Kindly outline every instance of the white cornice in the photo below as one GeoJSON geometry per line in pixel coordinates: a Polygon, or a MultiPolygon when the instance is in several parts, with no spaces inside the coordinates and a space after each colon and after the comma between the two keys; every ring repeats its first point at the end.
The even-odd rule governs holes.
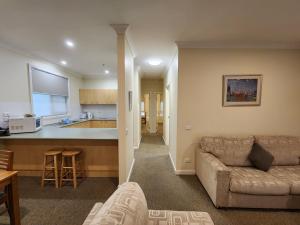
{"type": "Polygon", "coordinates": [[[111,27],[115,30],[118,35],[123,34],[125,34],[127,29],[129,26],[129,24],[110,24],[111,27]]]}
{"type": "Polygon", "coordinates": [[[215,42],[205,41],[207,42],[201,41],[193,42],[179,41],[174,42],[176,43],[178,48],[229,48],[244,49],[242,48],[251,49],[300,49],[300,42],[215,42]]]}

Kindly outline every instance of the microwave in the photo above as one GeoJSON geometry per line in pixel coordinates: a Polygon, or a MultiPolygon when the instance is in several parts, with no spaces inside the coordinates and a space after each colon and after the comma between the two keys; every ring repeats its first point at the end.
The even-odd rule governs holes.
{"type": "Polygon", "coordinates": [[[41,129],[41,118],[39,117],[25,117],[23,118],[10,118],[9,121],[9,129],[10,133],[14,134],[21,133],[35,132],[41,129]]]}

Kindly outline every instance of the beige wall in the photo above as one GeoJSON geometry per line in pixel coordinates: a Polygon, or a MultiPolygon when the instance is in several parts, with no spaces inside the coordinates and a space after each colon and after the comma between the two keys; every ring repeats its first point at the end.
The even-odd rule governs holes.
{"type": "Polygon", "coordinates": [[[180,170],[194,170],[194,154],[199,142],[199,138],[204,135],[232,135],[255,134],[273,134],[300,135],[300,90],[300,51],[296,50],[264,50],[236,49],[232,50],[228,49],[179,49],[179,56],[178,117],[178,127],[177,134],[179,138],[177,145],[177,160],[176,167],[180,170]],[[222,74],[263,74],[262,93],[262,102],[260,107],[222,107],[222,74]],[[183,163],[186,158],[191,159],[191,163],[183,163]],[[193,126],[191,130],[184,129],[189,125],[193,126]]]}
{"type": "Polygon", "coordinates": [[[174,57],[165,77],[164,82],[165,99],[164,122],[164,139],[166,143],[169,147],[170,156],[174,167],[176,167],[177,155],[177,105],[178,83],[178,57],[177,53],[174,57]]]}
{"type": "Polygon", "coordinates": [[[137,149],[138,149],[140,144],[141,138],[141,118],[140,113],[141,113],[140,109],[141,95],[141,84],[140,71],[139,67],[135,67],[134,72],[134,82],[133,101],[134,120],[134,148],[137,149]]]}
{"type": "Polygon", "coordinates": [[[164,87],[164,83],[163,79],[148,79],[142,78],[141,81],[141,95],[144,96],[145,94],[149,94],[149,92],[158,92],[163,93],[164,87]]]}
{"type": "MultiPolygon", "coordinates": [[[[63,76],[69,77],[70,81],[70,105],[69,112],[71,117],[78,116],[81,110],[79,102],[79,89],[82,83],[80,75],[75,73],[71,73],[62,67],[53,64],[27,55],[24,53],[9,49],[1,45],[0,50],[0,115],[4,112],[8,112],[13,115],[22,115],[26,113],[31,113],[31,108],[29,84],[28,67],[28,63],[38,68],[63,76]]],[[[48,118],[47,122],[54,120],[49,118],[48,118]]]]}

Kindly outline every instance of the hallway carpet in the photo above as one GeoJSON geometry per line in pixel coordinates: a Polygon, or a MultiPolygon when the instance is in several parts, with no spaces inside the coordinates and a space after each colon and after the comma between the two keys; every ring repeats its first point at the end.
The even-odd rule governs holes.
{"type": "Polygon", "coordinates": [[[216,209],[210,199],[203,187],[196,176],[175,176],[173,168],[168,154],[168,150],[160,136],[144,136],[139,149],[135,153],[135,163],[131,179],[133,181],[139,183],[145,193],[149,209],[159,209],[195,211],[201,211],[208,212],[216,225],[300,225],[300,211],[285,210],[235,209],[216,209]]]}

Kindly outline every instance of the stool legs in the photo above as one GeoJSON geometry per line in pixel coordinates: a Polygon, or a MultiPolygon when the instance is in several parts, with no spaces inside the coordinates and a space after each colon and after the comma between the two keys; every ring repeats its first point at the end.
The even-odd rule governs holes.
{"type": "Polygon", "coordinates": [[[55,181],[55,187],[58,188],[59,188],[59,184],[58,167],[58,158],[59,154],[54,154],[56,155],[44,155],[44,159],[43,170],[42,176],[41,187],[44,187],[45,181],[55,181]],[[49,174],[51,174],[51,177],[49,177],[49,174]],[[47,160],[51,159],[50,160],[50,161],[47,160]],[[47,173],[48,171],[48,175],[47,173]]]}
{"type": "Polygon", "coordinates": [[[63,155],[62,157],[61,163],[61,167],[60,182],[60,188],[62,186],[64,174],[64,162],[65,160],[63,155]]]}
{"type": "Polygon", "coordinates": [[[56,188],[59,188],[59,184],[58,169],[57,160],[57,156],[54,156],[54,168],[55,180],[55,184],[56,188]]]}
{"type": "Polygon", "coordinates": [[[43,171],[42,176],[41,187],[44,187],[44,185],[45,179],[44,181],[45,177],[46,169],[47,156],[44,156],[43,171]]]}
{"type": "Polygon", "coordinates": [[[73,176],[73,187],[76,188],[77,188],[77,180],[76,165],[76,158],[75,157],[77,156],[73,155],[72,158],[72,162],[73,176]]]}
{"type": "Polygon", "coordinates": [[[62,186],[65,181],[70,181],[73,183],[73,187],[76,189],[78,185],[77,182],[77,166],[76,155],[71,155],[65,156],[63,154],[62,158],[61,167],[61,173],[60,186],[62,186]]]}

